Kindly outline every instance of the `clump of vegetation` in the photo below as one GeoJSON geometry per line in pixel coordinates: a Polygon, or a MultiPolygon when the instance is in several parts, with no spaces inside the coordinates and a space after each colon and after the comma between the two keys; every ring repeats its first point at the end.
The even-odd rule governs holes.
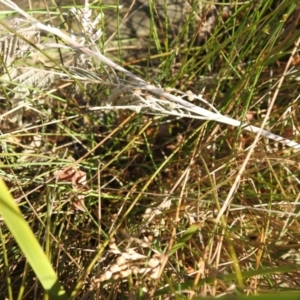
{"type": "Polygon", "coordinates": [[[1,57],[0,66],[1,176],[11,193],[7,193],[4,186],[0,200],[0,212],[7,227],[1,225],[1,277],[0,294],[9,299],[39,299],[46,294],[63,300],[66,292],[71,299],[99,299],[194,298],[208,296],[261,294],[274,292],[291,297],[299,290],[298,242],[299,162],[299,26],[300,6],[291,1],[202,1],[191,1],[178,4],[168,1],[135,3],[129,7],[96,3],[62,7],[48,6],[44,9],[25,11],[9,0],[0,0],[7,8],[0,35],[1,57]],[[43,249],[41,253],[30,233],[29,226],[43,249]],[[19,208],[11,202],[11,194],[19,208]]]}

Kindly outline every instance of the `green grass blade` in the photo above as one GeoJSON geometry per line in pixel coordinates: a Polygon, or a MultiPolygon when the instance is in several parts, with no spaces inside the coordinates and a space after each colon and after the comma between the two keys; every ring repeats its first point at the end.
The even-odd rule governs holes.
{"type": "Polygon", "coordinates": [[[36,238],[28,225],[24,219],[18,207],[15,203],[5,184],[0,177],[0,213],[3,217],[5,223],[17,242],[42,285],[47,293],[54,299],[67,299],[66,293],[59,282],[57,276],[47,258],[36,238]]]}
{"type": "Polygon", "coordinates": [[[179,240],[172,248],[170,252],[170,255],[174,254],[176,251],[185,245],[186,245],[186,242],[198,231],[199,227],[198,225],[191,225],[185,232],[183,235],[179,240]]]}
{"type": "MultiPolygon", "coordinates": [[[[300,293],[288,292],[280,292],[276,294],[272,293],[272,294],[248,296],[244,295],[238,296],[234,295],[236,296],[229,295],[222,297],[222,299],[229,300],[233,299],[238,300],[246,300],[244,299],[251,300],[280,300],[286,298],[290,300],[298,300],[300,296],[300,293]]],[[[215,299],[215,297],[195,297],[191,299],[197,300],[204,299],[208,300],[211,299],[215,299]]]]}

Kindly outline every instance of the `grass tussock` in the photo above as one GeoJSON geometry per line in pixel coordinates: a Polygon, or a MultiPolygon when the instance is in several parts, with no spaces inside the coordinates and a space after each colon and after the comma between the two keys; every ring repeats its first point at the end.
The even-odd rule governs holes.
{"type": "MultiPolygon", "coordinates": [[[[188,299],[231,294],[237,296],[275,292],[297,292],[299,288],[299,154],[296,150],[232,126],[198,118],[183,117],[184,113],[172,114],[175,108],[158,95],[153,101],[153,95],[135,78],[98,60],[80,47],[104,55],[151,84],[198,106],[204,105],[198,98],[204,99],[223,115],[267,130],[287,139],[299,142],[299,6],[293,1],[218,1],[191,1],[177,4],[161,1],[121,7],[116,3],[108,4],[92,3],[87,25],[82,25],[85,5],[57,6],[53,3],[42,9],[31,8],[30,14],[44,23],[60,29],[79,45],[70,47],[72,43],[23,21],[16,25],[1,20],[0,94],[1,148],[0,174],[71,299],[188,299]],[[145,112],[141,103],[151,103],[145,112]],[[181,12],[180,18],[176,17],[176,8],[181,12]],[[15,30],[22,25],[26,31],[15,30]]],[[[1,219],[0,278],[0,295],[9,299],[41,299],[45,292],[13,237],[1,219]]],[[[5,19],[16,15],[6,9],[5,19]]]]}

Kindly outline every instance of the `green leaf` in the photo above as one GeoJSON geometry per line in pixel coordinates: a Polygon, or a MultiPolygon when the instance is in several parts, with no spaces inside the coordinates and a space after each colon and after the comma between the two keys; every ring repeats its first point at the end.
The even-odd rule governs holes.
{"type": "Polygon", "coordinates": [[[194,233],[198,231],[199,227],[198,225],[192,225],[187,229],[183,235],[175,245],[171,249],[169,254],[171,255],[177,251],[179,249],[186,244],[187,241],[191,238],[194,233]]]}
{"type": "Polygon", "coordinates": [[[63,300],[67,298],[65,291],[59,282],[56,274],[37,240],[26,221],[24,219],[19,208],[18,207],[15,202],[2,179],[0,177],[0,213],[3,217],[6,225],[12,234],[21,249],[46,292],[51,296],[51,299],[56,299],[63,300]]]}

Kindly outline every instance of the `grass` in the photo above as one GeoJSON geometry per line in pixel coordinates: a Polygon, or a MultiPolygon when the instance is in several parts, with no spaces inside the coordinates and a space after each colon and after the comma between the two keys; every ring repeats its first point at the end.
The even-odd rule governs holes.
{"type": "MultiPolygon", "coordinates": [[[[198,299],[205,296],[243,297],[247,295],[299,296],[299,226],[298,222],[299,200],[299,156],[297,151],[265,139],[255,140],[255,135],[230,126],[210,121],[114,109],[91,111],[86,108],[100,105],[113,98],[111,106],[127,105],[131,95],[126,89],[133,89],[129,78],[95,60],[76,67],[65,62],[75,59],[68,49],[61,53],[55,49],[42,49],[48,57],[41,55],[34,61],[33,48],[15,58],[10,69],[7,59],[2,59],[0,116],[1,122],[1,175],[27,223],[32,230],[70,299],[198,299]],[[18,67],[33,67],[46,73],[25,76],[24,68],[15,78],[12,72],[18,67]],[[24,109],[17,109],[20,101],[24,102],[24,109]],[[124,89],[120,91],[117,84],[121,82],[124,89]]],[[[177,25],[162,15],[170,6],[154,2],[149,5],[149,36],[125,36],[126,31],[131,25],[130,20],[121,27],[123,18],[139,11],[135,5],[131,11],[93,3],[95,15],[103,10],[105,17],[101,21],[104,33],[96,44],[103,54],[154,85],[202,95],[223,114],[259,126],[266,120],[266,129],[299,142],[299,92],[298,83],[299,63],[297,43],[300,26],[286,18],[291,15],[296,16],[300,9],[291,0],[281,1],[263,1],[233,2],[228,11],[222,8],[227,2],[220,1],[213,32],[203,37],[204,19],[211,20],[208,6],[197,1],[186,3],[191,12],[185,15],[177,25]],[[110,21],[118,13],[118,30],[110,41],[110,21]],[[286,75],[285,67],[290,65],[286,75]]],[[[53,274],[36,269],[12,228],[19,228],[14,218],[6,216],[1,208],[1,239],[0,256],[1,276],[0,295],[9,299],[39,299],[52,297],[40,274],[53,274]]],[[[69,9],[57,9],[53,6],[48,8],[49,16],[55,16],[54,24],[65,30],[64,20],[69,9]]],[[[32,10],[37,18],[44,21],[46,10],[32,10]]],[[[52,37],[43,33],[41,44],[53,41],[52,37]]],[[[203,105],[195,99],[190,101],[198,105],[203,105]]]]}

